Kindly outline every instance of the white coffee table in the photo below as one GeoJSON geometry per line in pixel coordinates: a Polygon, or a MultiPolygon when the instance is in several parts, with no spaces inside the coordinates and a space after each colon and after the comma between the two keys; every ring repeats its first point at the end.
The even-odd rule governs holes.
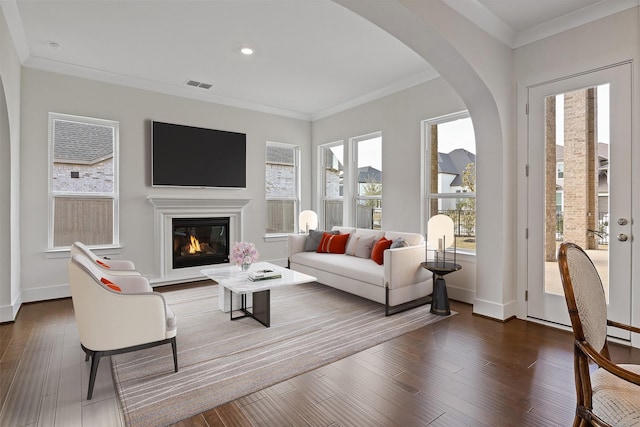
{"type": "Polygon", "coordinates": [[[215,281],[220,285],[220,304],[221,310],[226,311],[227,301],[231,320],[235,320],[248,317],[253,318],[267,327],[270,327],[270,290],[277,287],[301,284],[316,281],[315,277],[266,262],[258,262],[252,264],[248,271],[242,271],[236,266],[227,266],[213,267],[201,270],[202,274],[215,281]],[[258,281],[252,281],[248,279],[248,273],[260,270],[274,270],[281,274],[280,278],[269,279],[258,281]],[[234,310],[234,293],[240,297],[240,309],[234,310]],[[251,296],[253,300],[252,309],[250,312],[248,300],[251,296]],[[241,311],[242,315],[234,317],[233,311],[241,311]]]}

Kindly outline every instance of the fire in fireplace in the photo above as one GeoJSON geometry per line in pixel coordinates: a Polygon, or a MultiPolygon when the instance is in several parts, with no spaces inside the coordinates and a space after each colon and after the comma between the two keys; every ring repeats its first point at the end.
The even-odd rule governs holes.
{"type": "Polygon", "coordinates": [[[230,217],[214,217],[210,218],[172,218],[173,238],[173,265],[174,269],[229,262],[229,237],[230,217]]]}

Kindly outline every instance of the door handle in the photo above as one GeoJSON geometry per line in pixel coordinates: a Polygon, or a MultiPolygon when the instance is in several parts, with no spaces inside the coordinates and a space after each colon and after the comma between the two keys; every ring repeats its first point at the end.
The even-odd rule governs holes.
{"type": "Polygon", "coordinates": [[[628,220],[625,218],[619,218],[618,221],[617,221],[619,225],[623,226],[628,224],[628,220]]]}
{"type": "Polygon", "coordinates": [[[622,234],[622,233],[617,235],[617,239],[622,242],[624,242],[628,240],[628,236],[626,234],[622,234]]]}

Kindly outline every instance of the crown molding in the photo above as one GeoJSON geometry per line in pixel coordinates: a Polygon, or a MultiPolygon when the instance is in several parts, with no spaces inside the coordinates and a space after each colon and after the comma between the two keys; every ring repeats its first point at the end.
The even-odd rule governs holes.
{"type": "Polygon", "coordinates": [[[15,0],[5,0],[0,2],[0,7],[4,16],[20,62],[22,65],[26,61],[30,54],[26,36],[17,4],[15,0]]]}
{"type": "Polygon", "coordinates": [[[374,91],[362,96],[352,99],[329,108],[312,114],[311,121],[318,120],[358,106],[409,88],[434,79],[439,77],[439,74],[433,69],[417,74],[399,82],[393,84],[374,91]]]}
{"type": "Polygon", "coordinates": [[[577,27],[640,5],[640,0],[626,0],[606,1],[604,0],[594,4],[522,31],[518,33],[513,48],[520,47],[543,39],[577,27]]]}
{"type": "Polygon", "coordinates": [[[519,32],[503,21],[487,8],[476,0],[459,1],[455,0],[441,0],[446,4],[495,38],[513,49],[529,44],[611,15],[640,5],[640,0],[619,0],[613,1],[603,0],[599,2],[519,32]]]}
{"type": "Polygon", "coordinates": [[[280,108],[222,96],[204,92],[201,89],[168,84],[151,80],[99,70],[31,56],[24,63],[24,67],[45,71],[113,84],[159,93],[224,105],[254,111],[309,121],[312,117],[308,114],[280,108]]]}

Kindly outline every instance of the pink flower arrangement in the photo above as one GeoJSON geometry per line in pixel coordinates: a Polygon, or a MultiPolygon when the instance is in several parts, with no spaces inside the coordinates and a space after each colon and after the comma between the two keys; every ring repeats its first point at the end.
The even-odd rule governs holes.
{"type": "Polygon", "coordinates": [[[235,242],[232,248],[232,251],[230,255],[231,260],[237,265],[250,264],[258,260],[259,254],[255,247],[254,243],[248,242],[235,242]]]}

